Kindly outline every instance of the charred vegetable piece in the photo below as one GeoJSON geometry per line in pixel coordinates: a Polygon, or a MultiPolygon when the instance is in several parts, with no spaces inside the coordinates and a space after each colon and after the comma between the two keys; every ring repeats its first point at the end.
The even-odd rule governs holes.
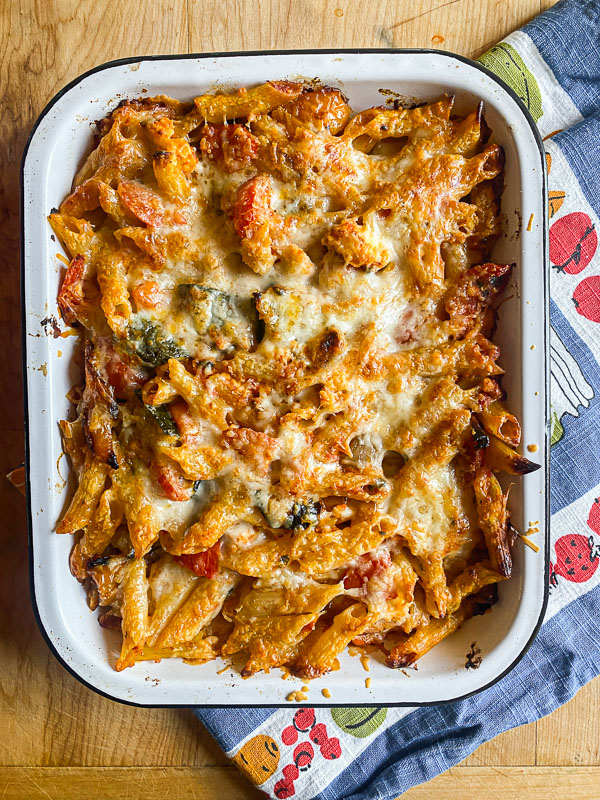
{"type": "Polygon", "coordinates": [[[318,522],[320,505],[311,500],[307,500],[303,502],[293,501],[289,496],[279,497],[270,495],[264,490],[258,490],[254,496],[254,503],[265,519],[268,525],[275,529],[281,528],[295,530],[307,529],[318,522]]]}
{"type": "Polygon", "coordinates": [[[102,566],[108,564],[111,556],[99,556],[95,557],[89,559],[87,563],[87,568],[91,569],[98,566],[102,566]]]}
{"type": "Polygon", "coordinates": [[[309,500],[305,502],[295,502],[292,507],[291,511],[282,527],[287,528],[294,530],[307,529],[315,524],[318,520],[320,507],[318,503],[309,500]]]}
{"type": "Polygon", "coordinates": [[[191,315],[199,333],[203,334],[207,332],[210,326],[214,324],[224,326],[232,315],[234,310],[230,297],[226,293],[211,287],[194,284],[180,284],[177,291],[182,305],[191,315]]]}
{"type": "Polygon", "coordinates": [[[184,350],[174,341],[172,337],[161,332],[159,328],[148,320],[143,320],[137,327],[129,328],[126,346],[146,365],[154,367],[164,364],[171,358],[182,358],[187,356],[184,350]]]}
{"type": "Polygon", "coordinates": [[[226,293],[211,287],[194,284],[181,284],[178,288],[178,295],[182,310],[190,314],[198,334],[218,349],[227,351],[235,348],[248,350],[254,342],[254,329],[250,317],[252,310],[249,302],[247,312],[243,310],[239,301],[226,293]]]}
{"type": "Polygon", "coordinates": [[[146,409],[155,420],[165,434],[173,436],[178,436],[179,432],[167,405],[159,405],[157,406],[145,405],[146,409]]]}
{"type": "Polygon", "coordinates": [[[528,474],[539,469],[541,465],[532,462],[503,441],[492,434],[489,438],[489,446],[486,455],[486,461],[494,472],[504,472],[508,474],[521,475],[528,474]]]}
{"type": "Polygon", "coordinates": [[[474,446],[477,450],[489,447],[490,439],[486,432],[480,425],[477,421],[473,420],[471,424],[471,430],[474,442],[474,446]]]}
{"type": "Polygon", "coordinates": [[[329,329],[315,337],[307,344],[305,351],[310,361],[315,368],[320,368],[324,366],[343,351],[344,347],[343,337],[339,332],[334,329],[329,329]]]}

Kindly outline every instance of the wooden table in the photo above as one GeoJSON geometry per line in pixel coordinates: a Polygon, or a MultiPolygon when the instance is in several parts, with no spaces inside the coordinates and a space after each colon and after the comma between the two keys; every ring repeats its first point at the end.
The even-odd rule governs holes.
{"type": "MultiPolygon", "coordinates": [[[[96,64],[119,57],[143,54],[262,49],[354,47],[443,47],[475,58],[500,38],[552,4],[552,0],[396,0],[156,0],[4,0],[0,33],[2,115],[0,119],[0,260],[1,401],[0,475],[21,462],[23,455],[20,374],[19,243],[18,183],[21,153],[29,128],[47,101],[67,82],[96,64]]],[[[49,652],[34,621],[29,601],[24,499],[5,481],[0,480],[1,509],[0,608],[2,677],[0,681],[0,796],[3,800],[45,798],[117,798],[230,800],[260,796],[238,774],[188,710],[139,709],[123,706],[92,693],[64,671],[49,652]]],[[[406,800],[475,797],[479,800],[503,797],[547,798],[551,795],[590,800],[600,798],[600,680],[583,689],[571,703],[544,720],[503,735],[479,749],[462,764],[427,785],[407,792],[406,800]]]]}

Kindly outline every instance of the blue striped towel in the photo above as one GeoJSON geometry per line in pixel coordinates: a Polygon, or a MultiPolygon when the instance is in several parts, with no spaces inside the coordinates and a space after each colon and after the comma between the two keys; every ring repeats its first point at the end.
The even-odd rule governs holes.
{"type": "Polygon", "coordinates": [[[600,251],[598,241],[600,207],[600,0],[563,0],[484,54],[480,60],[514,89],[528,105],[545,141],[549,178],[551,289],[551,375],[552,437],[550,598],[544,623],[535,642],[518,666],[492,687],[468,699],[447,705],[418,708],[326,709],[316,708],[199,709],[195,712],[230,757],[269,797],[330,800],[386,800],[430,779],[461,761],[481,744],[508,729],[534,721],[566,702],[600,671],[600,355],[600,251]],[[298,730],[312,730],[322,722],[321,731],[333,730],[341,752],[337,758],[321,758],[317,769],[299,769],[293,754],[298,730]],[[275,742],[272,765],[262,765],[252,758],[253,745],[275,742]]]}

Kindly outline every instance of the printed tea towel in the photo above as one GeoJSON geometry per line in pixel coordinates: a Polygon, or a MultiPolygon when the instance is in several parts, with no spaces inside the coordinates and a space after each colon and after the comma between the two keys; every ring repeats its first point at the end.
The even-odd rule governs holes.
{"type": "Polygon", "coordinates": [[[466,700],[447,705],[422,708],[320,708],[198,709],[197,715],[248,778],[270,797],[304,800],[388,800],[444,771],[500,732],[532,721],[553,711],[600,671],[600,249],[597,244],[600,227],[600,0],[564,0],[485,53],[479,60],[511,86],[527,105],[545,140],[549,185],[551,288],[551,392],[552,438],[550,599],[544,623],[534,644],[516,668],[491,688],[466,700]]]}

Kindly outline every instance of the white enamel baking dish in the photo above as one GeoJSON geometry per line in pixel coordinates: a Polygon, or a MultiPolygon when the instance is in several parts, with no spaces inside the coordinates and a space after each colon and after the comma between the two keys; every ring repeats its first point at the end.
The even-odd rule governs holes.
{"type": "Polygon", "coordinates": [[[33,129],[23,161],[23,294],[28,484],[32,595],[41,627],[51,648],[64,666],[89,687],[112,698],[138,705],[280,705],[299,682],[291,679],[282,682],[279,670],[244,681],[219,661],[194,667],[177,660],[139,664],[118,674],[113,668],[118,650],[118,635],[102,629],[86,605],[83,589],[69,573],[68,560],[72,539],[52,532],[71,490],[66,459],[62,457],[57,421],[65,417],[69,405],[65,396],[75,373],[70,358],[77,339],[53,335],[52,317],[57,318],[56,299],[62,265],[56,254],[61,252],[45,217],[66,196],[78,166],[92,146],[93,124],[124,98],[164,93],[184,100],[217,87],[231,88],[272,79],[315,77],[342,88],[355,110],[385,102],[379,89],[390,89],[410,99],[432,100],[445,93],[455,94],[458,111],[470,109],[482,99],[494,138],[506,151],[506,186],[503,198],[505,233],[492,256],[499,262],[517,262],[510,299],[501,306],[498,334],[510,407],[523,422],[524,444],[536,444],[542,469],[516,481],[509,499],[515,526],[521,531],[536,522],[539,554],[520,545],[516,547],[514,577],[499,587],[499,602],[488,615],[474,618],[418,662],[418,671],[392,671],[371,657],[369,689],[359,659],[343,655],[340,670],[312,683],[308,703],[322,698],[320,688],[328,687],[332,696],[327,705],[417,705],[451,701],[481,690],[501,678],[521,658],[541,624],[547,598],[548,546],[548,368],[547,364],[548,306],[545,167],[540,139],[530,117],[513,93],[480,65],[440,51],[374,51],[307,52],[207,55],[130,59],[103,64],[72,82],[49,103],[33,129]],[[472,641],[481,649],[482,661],[477,671],[464,667],[472,641]]]}

